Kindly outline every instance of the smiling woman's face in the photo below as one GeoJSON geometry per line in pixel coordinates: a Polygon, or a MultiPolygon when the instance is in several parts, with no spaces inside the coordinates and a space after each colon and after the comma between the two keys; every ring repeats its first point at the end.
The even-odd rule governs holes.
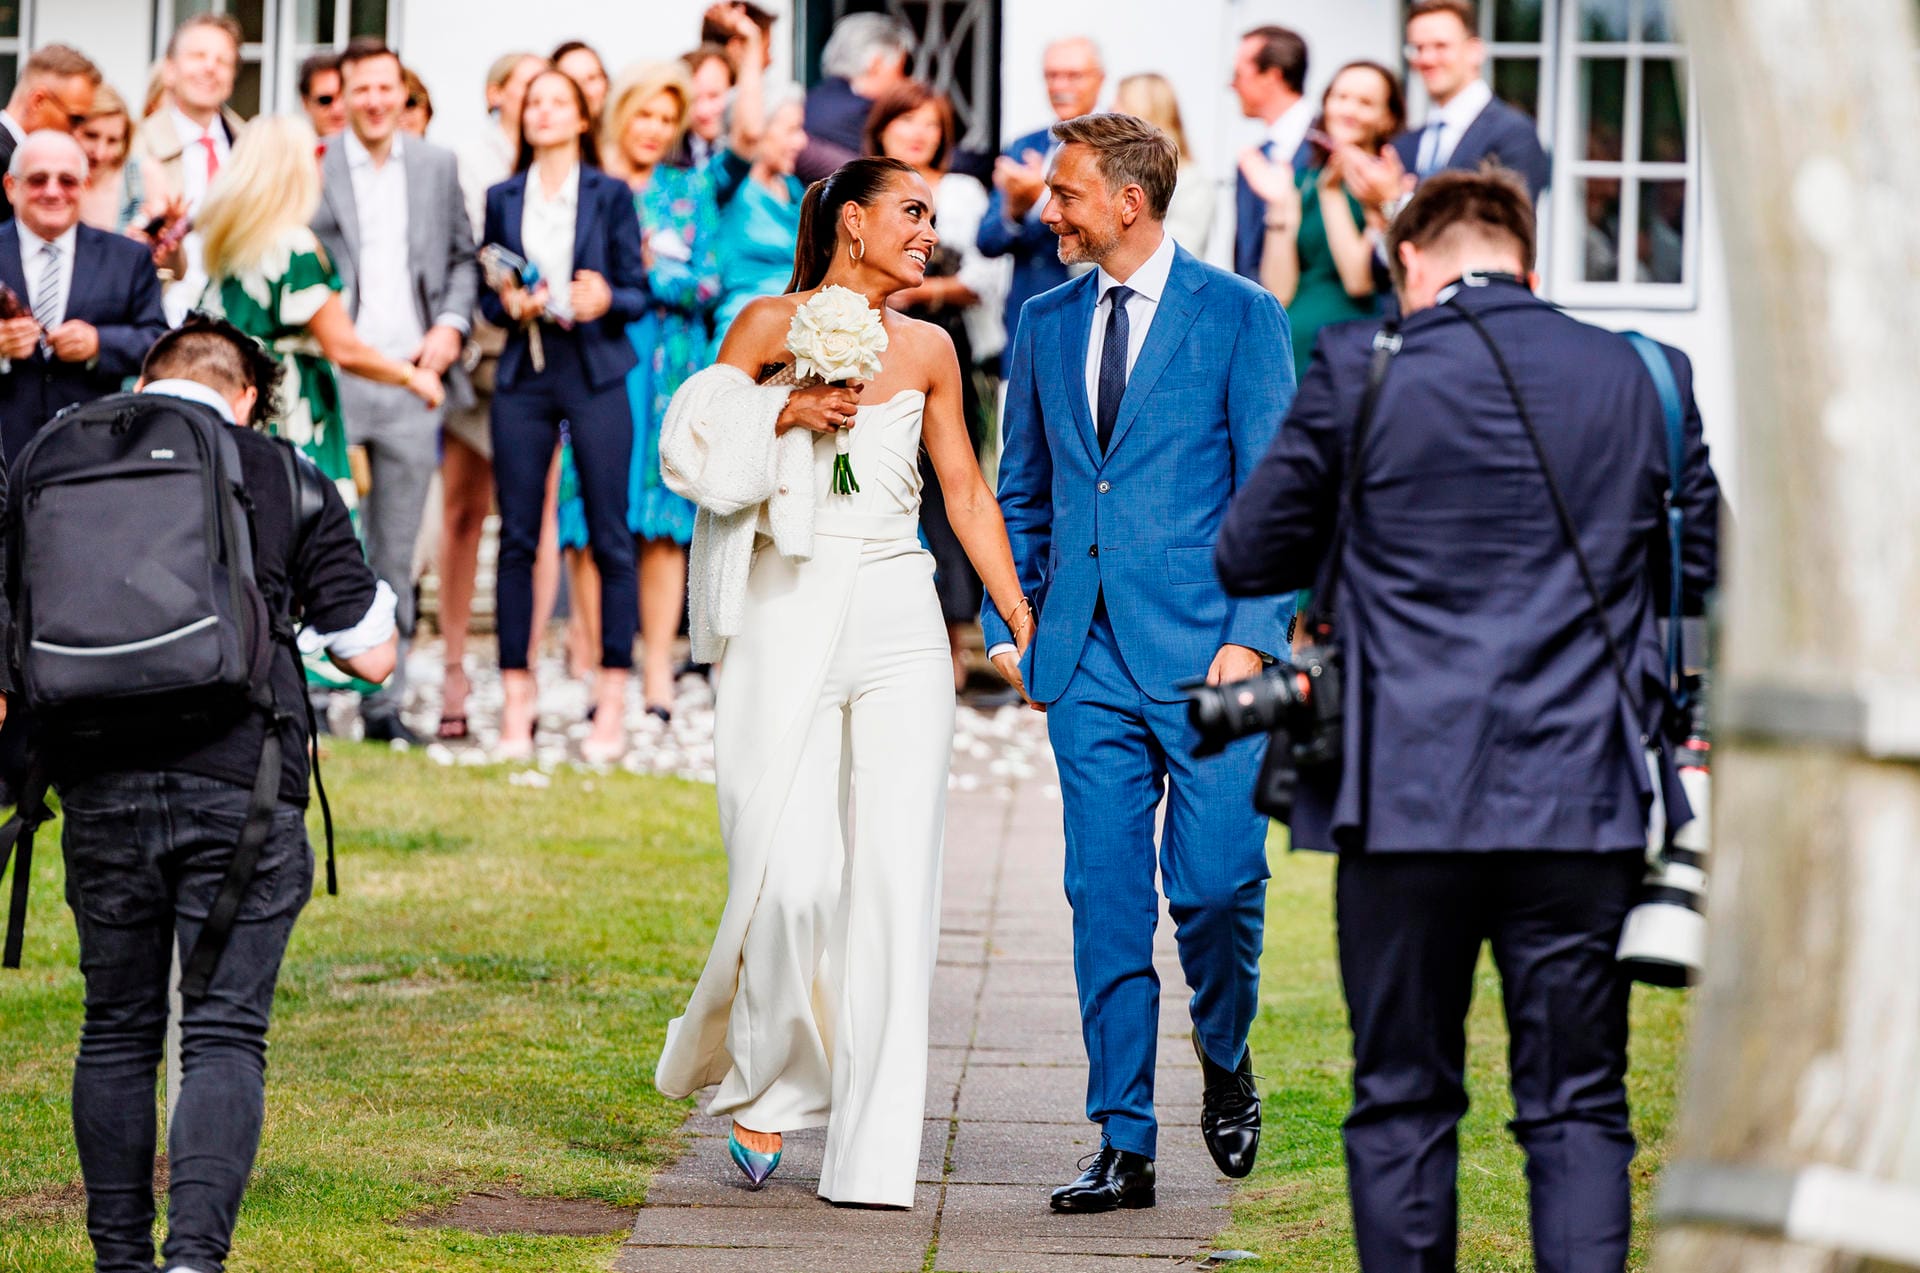
{"type": "Polygon", "coordinates": [[[864,266],[882,272],[899,288],[914,287],[925,281],[927,265],[940,239],[933,226],[934,211],[933,196],[925,180],[917,173],[900,173],[869,206],[853,205],[843,211],[863,246],[854,248],[864,266]]]}

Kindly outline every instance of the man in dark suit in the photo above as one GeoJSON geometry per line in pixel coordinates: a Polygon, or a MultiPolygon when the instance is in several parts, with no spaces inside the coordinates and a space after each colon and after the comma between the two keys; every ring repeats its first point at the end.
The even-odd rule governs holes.
{"type": "Polygon", "coordinates": [[[804,126],[809,142],[796,163],[795,173],[805,184],[822,179],[862,153],[866,123],[875,101],[907,80],[906,66],[913,49],[913,32],[903,21],[883,13],[851,13],[837,21],[820,57],[823,79],[806,94],[804,126]]]}
{"type": "MultiPolygon", "coordinates": [[[[1010,256],[1015,264],[1004,311],[1007,350],[1013,350],[1021,311],[1027,300],[1068,281],[1069,271],[1059,258],[1056,237],[1041,220],[1048,197],[1045,164],[1055,148],[1048,126],[1017,138],[995,163],[992,194],[977,233],[977,249],[987,257],[1010,256]]],[[[1043,70],[1050,104],[1060,122],[1093,112],[1105,79],[1099,48],[1086,37],[1072,37],[1050,44],[1043,55],[1043,70]]]]}
{"type": "MultiPolygon", "coordinates": [[[[1512,173],[1444,173],[1425,184],[1394,224],[1389,242],[1405,313],[1366,437],[1339,579],[1330,585],[1345,682],[1345,767],[1336,777],[1303,776],[1292,825],[1295,847],[1338,851],[1337,941],[1354,1039],[1354,1101],[1344,1128],[1356,1240],[1364,1273],[1450,1273],[1455,1266],[1457,1123],[1464,1111],[1464,1024],[1481,944],[1492,942],[1510,1030],[1515,1134],[1527,1156],[1536,1267],[1544,1273],[1622,1270],[1629,1250],[1631,1137],[1625,1088],[1628,982],[1614,956],[1622,924],[1642,872],[1654,784],[1644,745],[1658,735],[1663,677],[1655,621],[1666,590],[1649,561],[1666,562],[1667,435],[1658,390],[1636,350],[1620,335],[1575,321],[1528,290],[1535,235],[1531,201],[1512,173]],[[1598,614],[1524,421],[1487,341],[1508,364],[1605,605],[1598,614]]],[[[1215,561],[1230,594],[1315,586],[1347,485],[1355,424],[1376,350],[1369,324],[1329,327],[1274,446],[1228,510],[1215,561]]],[[[1717,577],[1717,494],[1684,355],[1666,350],[1686,413],[1678,490],[1687,606],[1697,606],[1717,577]]],[[[1689,817],[1669,757],[1656,766],[1670,820],[1689,817]]]]}
{"type": "MultiPolygon", "coordinates": [[[[376,38],[362,37],[350,43],[339,62],[350,127],[329,146],[321,163],[324,196],[312,227],[340,275],[346,304],[360,338],[388,356],[408,360],[448,377],[448,399],[456,408],[471,404],[472,392],[459,360],[479,291],[479,272],[454,155],[417,138],[399,135],[398,124],[407,94],[399,57],[376,38]]],[[[350,440],[367,449],[373,485],[362,511],[372,568],[398,596],[403,663],[383,690],[362,698],[361,711],[369,739],[416,741],[398,713],[404,700],[404,656],[413,626],[412,560],[439,455],[441,412],[403,390],[347,376],[339,386],[350,440]]]]}
{"type": "Polygon", "coordinates": [[[1421,75],[1431,104],[1425,125],[1394,138],[1393,146],[1403,170],[1422,180],[1440,170],[1475,170],[1489,159],[1521,175],[1535,203],[1549,183],[1550,163],[1539,139],[1537,125],[1529,116],[1497,99],[1482,75],[1485,53],[1472,0],[1414,0],[1405,29],[1411,67],[1421,75]]]}
{"type": "MultiPolygon", "coordinates": [[[[25,62],[5,109],[0,111],[0,173],[5,171],[16,149],[31,132],[47,130],[72,134],[92,113],[94,93],[102,81],[101,73],[87,57],[67,45],[55,44],[37,49],[25,62]]],[[[15,214],[10,204],[0,205],[0,221],[10,220],[15,214]]]]}
{"type": "Polygon", "coordinates": [[[144,245],[79,223],[80,198],[87,185],[88,162],[78,143],[63,133],[45,130],[29,135],[16,152],[3,185],[16,218],[0,227],[0,278],[31,313],[0,322],[0,444],[9,465],[46,421],[65,407],[117,392],[124,378],[136,374],[147,349],[166,329],[157,272],[144,245]]]}
{"type": "MultiPolygon", "coordinates": [[[[1305,170],[1311,154],[1305,140],[1317,108],[1303,96],[1309,62],[1308,46],[1299,34],[1280,26],[1262,26],[1246,33],[1238,45],[1231,84],[1245,116],[1262,121],[1267,134],[1254,151],[1271,164],[1290,165],[1296,173],[1305,170]]],[[[1235,272],[1258,283],[1265,235],[1266,206],[1244,174],[1236,170],[1235,272]]]]}

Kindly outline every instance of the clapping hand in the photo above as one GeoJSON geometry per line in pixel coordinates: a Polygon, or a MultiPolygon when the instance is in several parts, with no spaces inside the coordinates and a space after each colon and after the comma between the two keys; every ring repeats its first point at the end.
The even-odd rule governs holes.
{"type": "Polygon", "coordinates": [[[1240,170],[1255,193],[1265,202],[1269,221],[1282,223],[1289,227],[1297,227],[1300,217],[1300,195],[1291,166],[1278,164],[1268,159],[1257,145],[1242,150],[1239,160],[1240,170]]]}
{"type": "Polygon", "coordinates": [[[1045,192],[1045,158],[1034,150],[1027,150],[1019,161],[1003,156],[996,159],[993,178],[995,187],[1004,195],[1007,219],[1016,221],[1025,217],[1045,192]]]}
{"type": "Polygon", "coordinates": [[[1418,180],[1406,171],[1398,153],[1391,147],[1386,147],[1378,154],[1370,154],[1358,145],[1346,144],[1338,148],[1331,161],[1350,192],[1365,206],[1382,211],[1400,197],[1411,192],[1418,180]]]}

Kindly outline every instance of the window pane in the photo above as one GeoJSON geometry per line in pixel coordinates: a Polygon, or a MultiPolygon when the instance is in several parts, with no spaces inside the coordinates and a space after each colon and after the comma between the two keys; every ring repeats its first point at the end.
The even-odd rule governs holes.
{"type": "Polygon", "coordinates": [[[350,36],[371,36],[385,38],[387,31],[387,0],[350,0],[350,36]]]}
{"type": "Polygon", "coordinates": [[[1687,157],[1685,67],[1680,61],[1672,59],[1649,59],[1642,64],[1642,160],[1656,162],[1684,162],[1687,157]]]}
{"type": "Polygon", "coordinates": [[[235,90],[230,101],[231,107],[244,118],[250,119],[259,114],[261,105],[261,67],[259,62],[250,60],[241,62],[237,72],[235,90]]]}
{"type": "Polygon", "coordinates": [[[1680,180],[1642,182],[1640,188],[1639,220],[1636,276],[1639,282],[1666,284],[1683,283],[1687,190],[1687,182],[1680,180]]]}
{"type": "Polygon", "coordinates": [[[335,0],[298,0],[294,19],[295,27],[293,40],[296,45],[304,44],[326,46],[331,46],[336,43],[335,26],[335,0]]]}
{"type": "Polygon", "coordinates": [[[1499,58],[1494,61],[1492,83],[1496,97],[1534,118],[1538,119],[1540,103],[1540,61],[1534,58],[1499,58]]]}
{"type": "Polygon", "coordinates": [[[1495,41],[1529,43],[1539,42],[1542,37],[1542,0],[1498,0],[1494,7],[1492,37],[1495,41]]]}
{"type": "Polygon", "coordinates": [[[1628,38],[1628,22],[1629,0],[1580,0],[1579,39],[1590,42],[1622,42],[1628,38]]]}
{"type": "Polygon", "coordinates": [[[1582,59],[1580,63],[1580,134],[1584,134],[1583,156],[1589,160],[1618,161],[1623,158],[1625,88],[1627,63],[1624,59],[1582,59]]]}
{"type": "Polygon", "coordinates": [[[14,54],[0,54],[0,94],[10,97],[16,84],[18,67],[18,57],[14,54]]]}
{"type": "MultiPolygon", "coordinates": [[[[0,38],[17,38],[20,34],[20,7],[17,3],[0,3],[0,38]]],[[[7,82],[11,85],[11,71],[7,82]]]]}
{"type": "Polygon", "coordinates": [[[1670,0],[1642,0],[1643,5],[1642,28],[1642,40],[1655,43],[1674,41],[1678,38],[1671,9],[1670,0]]]}
{"type": "Polygon", "coordinates": [[[1590,178],[1576,184],[1583,191],[1585,212],[1583,279],[1588,282],[1617,282],[1619,278],[1619,226],[1621,206],[1621,182],[1615,178],[1590,178]]]}
{"type": "Polygon", "coordinates": [[[226,11],[217,7],[214,0],[175,0],[174,13],[176,25],[190,16],[201,14],[226,11]]]}
{"type": "Polygon", "coordinates": [[[264,0],[229,0],[225,10],[240,22],[245,42],[250,43],[263,42],[265,37],[264,29],[265,7],[264,0]]]}

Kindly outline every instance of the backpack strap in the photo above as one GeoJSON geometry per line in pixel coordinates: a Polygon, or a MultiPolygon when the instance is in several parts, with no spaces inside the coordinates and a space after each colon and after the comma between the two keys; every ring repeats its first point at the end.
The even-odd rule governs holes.
{"type": "Polygon", "coordinates": [[[276,712],[269,716],[258,770],[246,819],[223,883],[191,951],[182,962],[181,991],[184,1000],[205,999],[214,969],[229,940],[235,919],[256,874],[259,857],[269,834],[277,805],[282,753],[278,730],[280,715],[276,712]]]}
{"type": "Polygon", "coordinates": [[[38,828],[52,816],[45,802],[48,787],[44,772],[37,762],[28,771],[14,814],[0,829],[0,876],[4,876],[10,858],[14,867],[14,876],[8,908],[3,951],[0,955],[0,967],[17,970],[21,965],[25,919],[31,884],[31,870],[34,840],[38,828]]]}
{"type": "Polygon", "coordinates": [[[1665,503],[1669,552],[1669,600],[1666,669],[1668,685],[1675,707],[1684,713],[1690,705],[1691,695],[1682,672],[1683,609],[1683,543],[1684,517],[1678,497],[1679,481],[1685,463],[1684,408],[1671,364],[1659,344],[1637,330],[1623,333],[1647,367],[1662,408],[1668,442],[1669,474],[1665,503]]]}
{"type": "MultiPolygon", "coordinates": [[[[288,479],[294,513],[293,557],[301,556],[324,511],[327,481],[316,465],[286,439],[275,439],[279,444],[283,467],[288,479]]],[[[329,896],[338,894],[333,819],[322,776],[318,724],[310,696],[303,694],[308,728],[310,767],[322,814],[326,845],[326,883],[329,896]]],[[[303,661],[291,625],[277,632],[287,644],[297,667],[303,661]]]]}

